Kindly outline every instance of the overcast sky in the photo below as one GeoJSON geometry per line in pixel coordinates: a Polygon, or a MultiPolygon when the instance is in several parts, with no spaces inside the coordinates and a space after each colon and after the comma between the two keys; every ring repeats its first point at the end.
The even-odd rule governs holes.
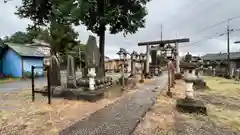
{"type": "MultiPolygon", "coordinates": [[[[117,58],[116,53],[120,47],[126,48],[130,53],[134,50],[140,52],[144,52],[146,48],[137,46],[137,42],[144,41],[160,40],[160,34],[161,24],[163,24],[163,39],[183,38],[190,38],[191,42],[189,43],[184,43],[180,45],[180,49],[181,53],[191,52],[196,55],[215,52],[226,52],[226,35],[209,40],[205,40],[209,37],[212,37],[218,34],[226,33],[227,22],[202,32],[201,31],[208,27],[220,22],[236,16],[240,16],[240,0],[153,0],[147,4],[148,14],[146,17],[146,27],[139,30],[136,34],[125,37],[120,34],[114,35],[106,34],[106,56],[113,58],[117,58]],[[203,41],[196,44],[191,44],[197,41],[203,41]]],[[[0,37],[12,34],[17,31],[24,31],[30,21],[25,19],[19,19],[14,13],[16,10],[15,6],[19,4],[21,0],[14,0],[6,4],[1,0],[0,5],[0,37]]],[[[233,42],[240,39],[240,31],[230,33],[230,36],[231,51],[240,51],[240,44],[234,44],[233,42]]],[[[75,29],[79,32],[79,39],[85,44],[90,33],[84,26],[80,26],[75,29]]],[[[230,21],[230,29],[240,29],[240,18],[230,21]]]]}

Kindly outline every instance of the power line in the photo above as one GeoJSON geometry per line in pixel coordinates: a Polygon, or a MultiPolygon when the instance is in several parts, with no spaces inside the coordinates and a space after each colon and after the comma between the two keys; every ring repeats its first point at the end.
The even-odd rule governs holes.
{"type": "MultiPolygon", "coordinates": [[[[210,10],[213,10],[213,7],[219,7],[215,5],[217,5],[222,3],[226,0],[217,0],[219,1],[215,1],[214,4],[213,4],[208,8],[206,9],[208,10],[205,10],[202,12],[199,13],[203,13],[210,10]]],[[[178,21],[178,24],[175,26],[170,29],[176,28],[176,26],[178,26],[184,22],[186,21],[186,20],[179,23],[178,21]]],[[[194,17],[195,17],[195,16],[194,15],[194,17]]]]}
{"type": "MultiPolygon", "coordinates": [[[[210,40],[215,38],[220,37],[227,34],[227,32],[219,34],[209,37],[205,37],[204,39],[194,42],[190,44],[184,44],[180,47],[188,47],[190,45],[198,44],[199,43],[210,40]]],[[[229,33],[240,31],[240,29],[234,29],[236,30],[232,29],[228,31],[231,32],[229,33]]]]}
{"type": "Polygon", "coordinates": [[[230,18],[217,23],[213,25],[207,27],[195,33],[194,35],[202,33],[210,29],[220,25],[229,21],[240,18],[240,15],[236,15],[238,16],[232,17],[230,18]]]}
{"type": "MultiPolygon", "coordinates": [[[[190,5],[187,4],[187,6],[185,6],[181,9],[188,9],[185,11],[187,11],[196,5],[196,3],[199,3],[194,0],[192,0],[190,3],[190,5]]],[[[177,15],[179,14],[173,14],[172,16],[168,18],[164,21],[161,23],[164,23],[168,21],[172,18],[173,18],[177,15]]]]}

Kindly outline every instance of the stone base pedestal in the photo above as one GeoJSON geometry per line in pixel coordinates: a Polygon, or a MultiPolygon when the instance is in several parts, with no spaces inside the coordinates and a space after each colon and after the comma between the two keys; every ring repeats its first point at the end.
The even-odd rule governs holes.
{"type": "Polygon", "coordinates": [[[80,93],[79,94],[79,99],[81,99],[91,102],[96,102],[98,100],[102,99],[104,95],[104,91],[106,90],[103,89],[101,90],[88,91],[84,91],[80,93]]]}
{"type": "Polygon", "coordinates": [[[193,86],[194,90],[204,90],[208,88],[206,83],[202,78],[198,78],[193,82],[193,86]]]}
{"type": "Polygon", "coordinates": [[[172,97],[172,92],[171,91],[167,91],[167,96],[172,97]]]}
{"type": "Polygon", "coordinates": [[[144,83],[144,79],[142,79],[138,82],[140,83],[144,83]]]}
{"type": "Polygon", "coordinates": [[[178,99],[176,105],[178,111],[190,113],[197,113],[207,115],[207,109],[204,103],[205,102],[199,101],[201,100],[196,100],[182,99],[178,99]]]}
{"type": "Polygon", "coordinates": [[[182,77],[183,77],[181,73],[176,73],[175,75],[175,79],[178,80],[182,79],[182,77]]]}

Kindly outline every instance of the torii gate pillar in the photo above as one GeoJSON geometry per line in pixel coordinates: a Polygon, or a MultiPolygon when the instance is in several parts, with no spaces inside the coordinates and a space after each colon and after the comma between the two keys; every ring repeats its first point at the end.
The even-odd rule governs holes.
{"type": "Polygon", "coordinates": [[[151,45],[146,45],[146,53],[147,57],[146,55],[146,61],[145,66],[146,64],[144,71],[145,69],[145,73],[149,73],[149,65],[150,61],[149,63],[150,53],[150,48],[149,50],[150,46],[151,45]]]}

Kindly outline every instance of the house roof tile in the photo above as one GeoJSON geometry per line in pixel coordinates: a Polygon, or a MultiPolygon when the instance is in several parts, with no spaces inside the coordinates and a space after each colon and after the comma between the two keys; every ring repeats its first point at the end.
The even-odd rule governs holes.
{"type": "MultiPolygon", "coordinates": [[[[227,53],[217,53],[213,54],[207,54],[203,56],[202,57],[203,60],[223,60],[227,59],[227,53]]],[[[236,59],[240,59],[240,52],[231,52],[230,55],[230,59],[233,59],[231,60],[236,59]]]]}
{"type": "Polygon", "coordinates": [[[17,53],[21,56],[36,57],[43,57],[45,56],[43,52],[39,51],[38,52],[38,47],[32,46],[26,46],[22,44],[9,43],[5,43],[6,45],[17,53]]]}

